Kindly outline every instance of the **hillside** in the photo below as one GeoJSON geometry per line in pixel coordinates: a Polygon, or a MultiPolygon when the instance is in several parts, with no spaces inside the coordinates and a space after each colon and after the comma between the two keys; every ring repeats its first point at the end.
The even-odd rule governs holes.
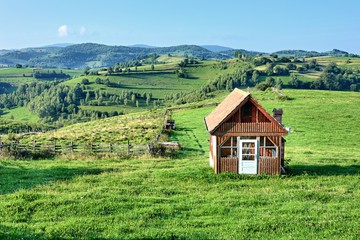
{"type": "Polygon", "coordinates": [[[345,51],[340,50],[336,49],[332,49],[334,50],[323,52],[312,51],[298,50],[285,50],[277,51],[271,54],[276,54],[280,56],[291,56],[299,58],[310,57],[319,57],[323,56],[340,57],[347,57],[356,56],[353,54],[351,54],[345,51]]]}
{"type": "MultiPolygon", "coordinates": [[[[16,120],[29,119],[38,119],[45,123],[60,126],[70,123],[87,121],[94,119],[166,107],[176,106],[186,103],[192,103],[213,97],[212,92],[225,89],[230,90],[235,87],[255,87],[262,90],[279,88],[360,91],[360,58],[354,57],[331,57],[327,56],[298,59],[293,57],[265,56],[252,57],[247,55],[242,55],[236,59],[222,60],[203,60],[172,55],[151,55],[147,59],[116,64],[100,71],[90,70],[86,73],[82,70],[66,70],[19,68],[6,68],[0,69],[0,90],[5,94],[0,94],[0,107],[4,117],[16,120]],[[20,111],[26,115],[21,116],[20,111]]],[[[181,50],[186,51],[187,46],[181,50]]]]}
{"type": "MultiPolygon", "coordinates": [[[[183,45],[168,47],[155,47],[143,45],[123,46],[110,46],[101,44],[89,43],[81,44],[65,44],[61,45],[57,44],[39,48],[29,48],[17,50],[0,50],[0,66],[13,66],[17,64],[28,65],[38,67],[65,68],[78,68],[83,69],[87,66],[94,68],[100,68],[110,66],[119,63],[141,59],[153,54],[164,55],[183,56],[190,56],[202,59],[214,59],[223,60],[233,58],[236,52],[241,52],[246,55],[250,56],[267,55],[266,53],[241,49],[234,49],[226,47],[214,45],[206,45],[202,46],[192,45],[183,45]]],[[[298,50],[285,50],[279,51],[272,53],[281,56],[306,57],[327,56],[352,56],[354,55],[340,50],[335,49],[327,52],[322,52],[298,50]]]]}
{"type": "MultiPolygon", "coordinates": [[[[4,159],[0,161],[0,214],[0,238],[55,239],[63,238],[74,239],[88,238],[121,239],[211,239],[274,239],[278,238],[315,239],[359,239],[359,181],[359,136],[354,129],[360,129],[359,123],[356,119],[359,103],[359,93],[299,90],[287,90],[283,92],[293,99],[288,101],[279,101],[272,93],[257,92],[253,94],[268,111],[281,106],[284,110],[284,124],[292,128],[292,133],[286,137],[286,158],[289,162],[288,175],[276,176],[247,176],[235,174],[225,174],[215,175],[208,163],[208,134],[205,129],[203,119],[215,106],[201,107],[204,102],[194,108],[180,109],[172,113],[178,128],[172,133],[172,140],[178,140],[184,146],[179,155],[173,158],[107,159],[97,159],[93,157],[68,159],[61,158],[30,161],[4,159]]],[[[219,102],[225,96],[226,92],[218,92],[213,94],[219,102]]]]}
{"type": "Polygon", "coordinates": [[[210,51],[215,52],[219,52],[226,51],[234,49],[232,48],[223,46],[215,45],[202,45],[200,46],[210,51]]]}
{"type": "Polygon", "coordinates": [[[193,56],[199,58],[227,59],[233,57],[216,53],[195,45],[183,45],[171,47],[162,47],[150,48],[136,47],[112,46],[90,43],[85,43],[83,44],[76,44],[65,47],[54,47],[34,48],[5,52],[0,57],[0,64],[6,64],[11,65],[20,64],[41,67],[70,68],[84,68],[88,66],[97,68],[110,66],[116,63],[140,59],[151,54],[168,54],[178,56],[193,56]]]}

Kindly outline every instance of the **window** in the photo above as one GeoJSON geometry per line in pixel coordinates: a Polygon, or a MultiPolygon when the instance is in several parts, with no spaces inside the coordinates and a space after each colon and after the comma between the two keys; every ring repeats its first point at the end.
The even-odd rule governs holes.
{"type": "Polygon", "coordinates": [[[237,157],[237,137],[229,137],[220,147],[220,156],[223,157],[237,157]]]}
{"type": "Polygon", "coordinates": [[[251,122],[252,120],[252,105],[248,103],[244,105],[241,109],[241,122],[251,122]]]}
{"type": "Polygon", "coordinates": [[[260,156],[263,157],[278,157],[278,147],[274,145],[272,141],[267,137],[261,137],[260,140],[260,156]]]}

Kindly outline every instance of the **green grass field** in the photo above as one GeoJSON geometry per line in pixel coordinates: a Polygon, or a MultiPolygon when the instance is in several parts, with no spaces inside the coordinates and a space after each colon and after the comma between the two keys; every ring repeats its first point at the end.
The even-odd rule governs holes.
{"type": "Polygon", "coordinates": [[[233,72],[240,66],[244,65],[244,63],[232,60],[227,62],[227,68],[222,70],[218,61],[207,60],[200,63],[201,64],[188,65],[185,69],[189,75],[189,78],[179,78],[174,72],[178,67],[176,63],[161,64],[155,65],[155,70],[150,72],[150,66],[148,65],[138,67],[138,71],[134,72],[117,74],[109,76],[84,76],[72,79],[63,83],[67,85],[74,86],[85,78],[89,79],[91,85],[88,85],[91,89],[98,90],[98,89],[112,93],[120,92],[124,90],[132,90],[141,93],[152,93],[154,98],[163,99],[166,95],[198,89],[209,81],[214,80],[216,76],[233,72]],[[110,82],[122,84],[120,88],[107,87],[102,84],[96,84],[94,80],[98,77],[102,79],[109,78],[110,82]]]}
{"type": "MultiPolygon", "coordinates": [[[[0,82],[7,82],[13,84],[27,83],[35,81],[38,81],[33,77],[32,76],[33,72],[33,68],[27,68],[23,67],[25,68],[0,68],[0,82]]],[[[76,76],[80,76],[83,72],[83,70],[82,70],[61,69],[63,72],[73,77],[76,76]]],[[[55,70],[56,72],[60,72],[60,69],[41,69],[41,71],[51,71],[55,70]]]]}
{"type": "Polygon", "coordinates": [[[4,110],[3,114],[0,116],[6,119],[11,119],[11,118],[22,121],[25,121],[29,123],[35,123],[39,121],[39,117],[34,113],[32,113],[25,107],[19,107],[12,109],[8,110],[4,110]]]}
{"type": "Polygon", "coordinates": [[[19,138],[20,143],[32,142],[34,140],[39,143],[43,142],[54,141],[61,144],[68,144],[72,142],[79,144],[95,143],[98,144],[102,143],[107,144],[125,144],[128,140],[133,144],[144,144],[152,142],[160,131],[163,124],[163,111],[159,110],[158,111],[146,112],[131,114],[96,120],[88,122],[74,124],[51,131],[34,135],[26,135],[19,138]]]}
{"type": "MultiPolygon", "coordinates": [[[[292,128],[292,133],[286,137],[286,159],[292,159],[286,176],[248,176],[233,174],[215,175],[208,164],[208,135],[205,129],[203,119],[215,106],[187,108],[174,111],[172,116],[176,121],[177,129],[170,138],[181,142],[183,151],[176,158],[140,159],[70,159],[62,158],[33,161],[17,161],[2,159],[0,163],[0,238],[5,239],[96,239],[286,239],[359,239],[360,191],[360,169],[359,136],[357,132],[360,123],[357,118],[360,100],[360,93],[320,91],[306,91],[286,90],[286,94],[294,100],[278,101],[272,93],[257,92],[252,94],[269,112],[276,107],[282,107],[284,111],[283,123],[292,128]]],[[[219,97],[205,101],[201,104],[222,101],[223,91],[219,97]]]]}

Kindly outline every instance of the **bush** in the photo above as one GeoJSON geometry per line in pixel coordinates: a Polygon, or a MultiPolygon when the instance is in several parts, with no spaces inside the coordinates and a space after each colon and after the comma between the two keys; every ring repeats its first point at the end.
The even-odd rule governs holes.
{"type": "Polygon", "coordinates": [[[351,84],[350,87],[350,91],[359,91],[360,87],[359,84],[351,84]]]}
{"type": "Polygon", "coordinates": [[[265,82],[260,82],[262,83],[258,83],[255,87],[257,89],[261,91],[264,91],[271,87],[271,85],[269,85],[269,84],[265,82]]]}
{"type": "Polygon", "coordinates": [[[90,84],[89,80],[87,78],[83,78],[85,79],[82,79],[81,83],[85,85],[86,85],[90,84]]]}

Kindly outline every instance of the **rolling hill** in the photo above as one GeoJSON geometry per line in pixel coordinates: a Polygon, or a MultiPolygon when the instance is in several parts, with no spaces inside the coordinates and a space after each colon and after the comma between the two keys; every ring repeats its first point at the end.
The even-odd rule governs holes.
{"type": "MultiPolygon", "coordinates": [[[[171,140],[179,140],[183,147],[180,154],[171,158],[154,158],[150,157],[121,159],[113,157],[98,159],[93,156],[74,156],[40,160],[24,160],[0,159],[0,211],[1,215],[0,238],[5,239],[228,239],[333,239],[359,239],[359,233],[359,158],[359,136],[354,130],[360,127],[356,119],[359,102],[359,93],[299,90],[285,90],[286,94],[292,97],[292,101],[279,101],[268,93],[254,93],[255,98],[269,111],[275,107],[282,107],[284,111],[284,123],[294,131],[286,137],[286,159],[290,162],[287,175],[277,176],[247,176],[231,173],[215,175],[208,163],[209,142],[203,119],[215,106],[198,106],[186,108],[172,112],[178,128],[171,135],[171,140]],[[318,117],[327,115],[327,120],[318,117]]],[[[76,125],[78,132],[82,131],[81,125],[76,125]]],[[[97,120],[94,125],[102,123],[97,120]]]]}
{"type": "Polygon", "coordinates": [[[210,51],[215,52],[221,52],[226,51],[234,49],[232,48],[223,46],[215,45],[202,45],[200,46],[210,51]]]}
{"type": "MultiPolygon", "coordinates": [[[[141,59],[153,54],[161,55],[182,56],[192,56],[201,59],[213,59],[224,60],[233,58],[236,51],[240,51],[244,54],[249,56],[268,55],[267,53],[247,50],[243,49],[234,49],[226,47],[214,45],[206,45],[202,46],[192,45],[183,45],[167,47],[156,47],[139,44],[131,46],[114,46],[92,43],[84,43],[80,44],[58,44],[37,48],[28,48],[17,50],[0,50],[0,66],[13,66],[17,64],[28,65],[38,67],[63,68],[77,68],[82,69],[88,66],[92,68],[98,68],[107,67],[118,63],[141,59]]],[[[348,56],[352,54],[343,51],[335,49],[331,51],[323,52],[296,50],[284,50],[272,53],[283,56],[305,57],[324,56],[348,56]]]]}
{"type": "Polygon", "coordinates": [[[84,68],[88,66],[93,68],[97,68],[110,66],[116,63],[140,59],[152,54],[182,56],[192,56],[197,58],[216,59],[228,59],[233,57],[233,55],[216,53],[195,45],[184,45],[169,47],[158,47],[152,48],[117,46],[110,46],[101,44],[87,43],[82,44],[77,44],[64,47],[54,47],[32,48],[17,50],[3,53],[0,57],[0,64],[14,65],[19,64],[41,67],[68,68],[84,68]]]}

